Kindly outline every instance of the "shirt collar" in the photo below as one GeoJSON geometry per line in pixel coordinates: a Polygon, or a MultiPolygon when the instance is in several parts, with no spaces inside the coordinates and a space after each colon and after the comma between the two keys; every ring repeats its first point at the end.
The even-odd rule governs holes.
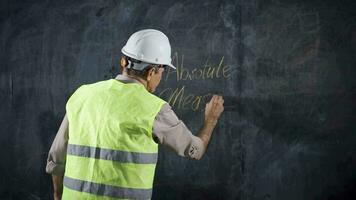
{"type": "Polygon", "coordinates": [[[137,83],[142,85],[142,83],[137,80],[127,76],[120,74],[116,76],[115,79],[121,82],[126,83],[137,83]]]}

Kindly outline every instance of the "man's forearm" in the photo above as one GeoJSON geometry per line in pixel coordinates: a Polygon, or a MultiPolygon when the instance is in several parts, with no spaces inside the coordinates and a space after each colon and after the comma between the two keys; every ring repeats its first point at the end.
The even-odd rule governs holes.
{"type": "Polygon", "coordinates": [[[54,199],[56,200],[60,200],[62,196],[63,190],[63,176],[61,175],[52,175],[52,179],[54,191],[54,199]]]}
{"type": "Polygon", "coordinates": [[[200,131],[198,135],[198,136],[203,142],[205,147],[205,151],[206,151],[213,131],[217,123],[221,113],[222,113],[224,109],[223,105],[224,101],[222,97],[223,96],[214,95],[213,96],[210,101],[206,104],[205,111],[204,125],[202,129],[200,131]]]}
{"type": "Polygon", "coordinates": [[[202,128],[197,135],[203,142],[204,146],[205,151],[206,150],[208,146],[212,133],[215,127],[217,122],[206,122],[202,128]]]}

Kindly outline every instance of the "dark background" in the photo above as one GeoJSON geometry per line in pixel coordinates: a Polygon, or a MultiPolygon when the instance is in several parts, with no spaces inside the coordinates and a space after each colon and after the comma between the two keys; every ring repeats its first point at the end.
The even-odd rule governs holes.
{"type": "MultiPolygon", "coordinates": [[[[232,67],[231,77],[210,80],[178,81],[174,77],[161,82],[158,92],[165,88],[186,86],[185,92],[197,95],[217,92],[225,96],[227,109],[222,116],[205,157],[200,161],[193,161],[178,157],[166,148],[161,148],[155,182],[153,199],[222,199],[261,200],[356,199],[356,1],[318,0],[298,0],[178,1],[167,0],[149,1],[87,1],[1,0],[0,7],[0,161],[0,199],[52,199],[51,179],[45,172],[47,153],[65,112],[65,103],[72,92],[80,85],[110,78],[119,72],[118,62],[121,48],[132,33],[142,28],[157,28],[167,34],[171,41],[173,52],[180,56],[184,55],[184,68],[202,67],[206,63],[217,65],[223,56],[225,64],[232,67]]],[[[196,111],[175,107],[176,112],[194,133],[199,130],[202,120],[202,108],[196,111]]]]}

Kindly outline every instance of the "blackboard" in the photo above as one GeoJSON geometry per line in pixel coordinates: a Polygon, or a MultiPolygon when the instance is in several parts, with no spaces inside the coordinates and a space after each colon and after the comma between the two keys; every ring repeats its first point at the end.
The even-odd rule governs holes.
{"type": "Polygon", "coordinates": [[[0,100],[1,132],[0,199],[52,199],[51,178],[45,172],[46,159],[48,151],[65,113],[65,103],[72,92],[81,85],[114,77],[119,71],[120,50],[130,35],[137,30],[148,28],[158,29],[167,34],[171,41],[173,63],[178,67],[177,71],[166,71],[156,94],[170,103],[177,114],[195,134],[202,126],[204,106],[211,95],[216,93],[224,96],[226,108],[212,138],[209,148],[202,160],[194,161],[179,157],[164,147],[160,147],[159,159],[155,179],[153,199],[237,199],[241,200],[290,199],[354,199],[356,195],[356,59],[356,6],[355,1],[260,0],[180,1],[167,0],[149,1],[65,1],[3,0],[0,4],[0,100]]]}

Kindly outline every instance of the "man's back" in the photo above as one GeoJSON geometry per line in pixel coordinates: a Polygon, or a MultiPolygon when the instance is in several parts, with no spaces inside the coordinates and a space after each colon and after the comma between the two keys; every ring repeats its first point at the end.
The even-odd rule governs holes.
{"type": "Polygon", "coordinates": [[[92,195],[104,195],[109,197],[124,198],[150,198],[151,194],[155,168],[157,160],[158,146],[154,141],[152,135],[153,120],[165,102],[157,97],[147,92],[143,86],[139,84],[125,84],[115,80],[108,80],[89,85],[82,86],[72,95],[67,104],[67,113],[70,126],[69,131],[68,151],[64,182],[65,187],[63,197],[74,197],[93,196],[94,200],[99,198],[92,195]]]}

